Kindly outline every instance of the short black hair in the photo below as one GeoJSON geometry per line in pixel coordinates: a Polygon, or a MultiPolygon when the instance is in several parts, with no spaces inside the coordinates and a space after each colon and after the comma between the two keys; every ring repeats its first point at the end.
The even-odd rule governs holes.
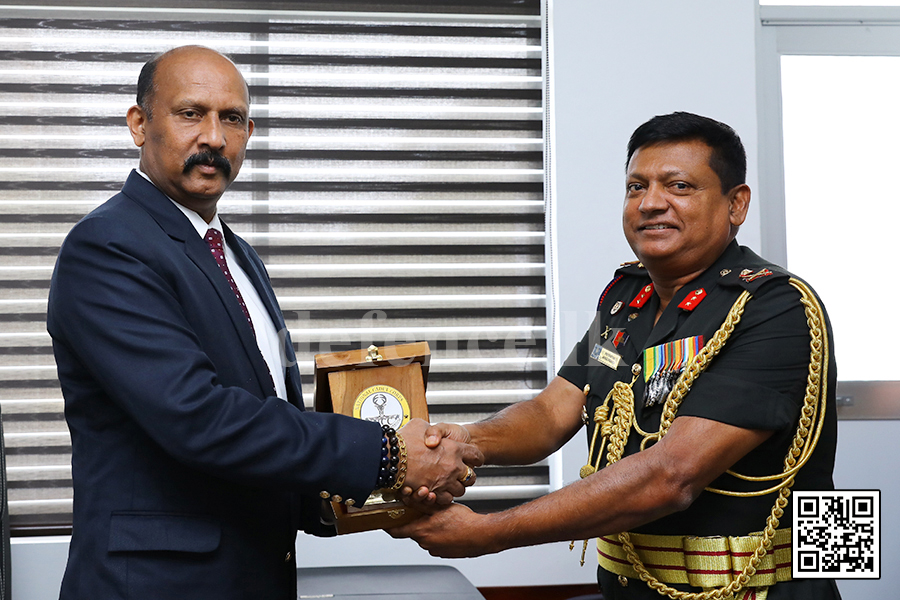
{"type": "Polygon", "coordinates": [[[137,86],[136,102],[146,115],[148,120],[152,120],[152,107],[151,107],[153,96],[156,90],[155,85],[155,75],[159,61],[163,55],[162,53],[156,55],[147,62],[143,66],[138,79],[137,86]]]}
{"type": "Polygon", "coordinates": [[[630,138],[627,151],[626,168],[635,152],[642,147],[659,143],[699,140],[703,142],[712,149],[709,166],[719,176],[723,194],[737,186],[745,183],[747,162],[745,149],[737,133],[728,125],[715,120],[688,112],[675,112],[667,115],[657,115],[637,128],[630,138]]]}

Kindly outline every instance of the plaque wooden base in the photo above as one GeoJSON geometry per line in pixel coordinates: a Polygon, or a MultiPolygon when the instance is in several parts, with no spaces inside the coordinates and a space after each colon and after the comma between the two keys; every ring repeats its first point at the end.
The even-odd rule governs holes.
{"type": "MultiPolygon", "coordinates": [[[[398,430],[412,418],[428,419],[425,394],[430,356],[428,342],[406,344],[315,355],[315,409],[319,412],[333,412],[386,424],[398,430]]],[[[331,502],[336,521],[337,534],[344,534],[396,526],[410,522],[422,514],[402,503],[397,492],[378,490],[369,497],[362,507],[349,507],[342,503],[331,502]]]]}

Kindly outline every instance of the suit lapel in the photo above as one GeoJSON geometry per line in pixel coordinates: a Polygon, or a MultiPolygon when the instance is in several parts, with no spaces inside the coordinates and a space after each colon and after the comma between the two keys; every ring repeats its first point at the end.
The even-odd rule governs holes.
{"type": "Polygon", "coordinates": [[[285,380],[288,396],[287,400],[299,408],[304,409],[296,358],[292,342],[275,294],[260,259],[246,250],[244,241],[236,236],[230,228],[223,222],[222,224],[226,240],[238,259],[240,265],[247,274],[262,300],[278,334],[283,337],[283,350],[285,354],[286,369],[285,380]]]}
{"type": "MultiPolygon", "coordinates": [[[[256,341],[238,301],[226,278],[213,257],[206,242],[198,236],[194,235],[185,240],[185,252],[189,259],[201,270],[215,290],[218,297],[225,307],[232,324],[248,356],[254,364],[255,370],[259,371],[253,359],[256,354],[262,360],[256,341]]],[[[268,375],[259,381],[268,381],[268,375]]]]}
{"type": "MultiPolygon", "coordinates": [[[[204,275],[215,290],[217,296],[224,306],[237,336],[253,368],[261,387],[269,396],[276,395],[267,366],[238,301],[228,282],[211,253],[207,244],[197,233],[196,229],[179,209],[161,192],[151,183],[133,170],[123,187],[123,193],[144,208],[173,240],[182,243],[185,254],[204,275]]],[[[237,254],[249,275],[254,269],[246,269],[246,254],[242,250],[237,254]]],[[[231,236],[230,242],[234,250],[240,244],[233,243],[234,235],[229,230],[227,234],[231,236]]],[[[261,293],[270,313],[268,295],[261,293]]],[[[257,279],[250,275],[256,288],[260,289],[257,279]]]]}
{"type": "Polygon", "coordinates": [[[283,329],[285,325],[273,291],[266,275],[244,249],[242,242],[224,222],[222,222],[225,237],[229,246],[237,257],[240,265],[247,274],[263,302],[270,317],[278,330],[283,329]]]}

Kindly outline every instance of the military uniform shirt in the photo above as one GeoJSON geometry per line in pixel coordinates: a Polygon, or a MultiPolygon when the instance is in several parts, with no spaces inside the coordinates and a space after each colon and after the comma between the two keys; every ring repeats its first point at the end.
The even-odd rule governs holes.
{"type": "MultiPolygon", "coordinates": [[[[719,329],[735,301],[745,289],[752,294],[734,331],[722,349],[685,396],[676,416],[700,417],[748,429],[773,430],[773,435],[731,468],[738,473],[754,476],[779,474],[795,431],[805,395],[810,354],[810,333],[799,292],[789,282],[790,274],[733,241],[713,266],[678,291],[654,325],[659,303],[646,270],[638,264],[623,266],[601,296],[594,321],[558,373],[580,389],[590,385],[585,407],[589,416],[601,405],[616,381],[631,382],[633,364],[642,364],[645,349],[702,336],[701,348],[719,329]]],[[[689,508],[635,529],[639,532],[668,535],[719,536],[743,536],[763,529],[776,498],[776,493],[750,498],[735,498],[703,491],[689,508]]],[[[826,320],[830,349],[825,426],[812,457],[797,475],[792,490],[831,490],[836,437],[835,396],[836,373],[830,327],[826,320]]],[[[769,600],[781,598],[839,598],[831,580],[806,580],[780,583],[769,589],[769,600]]],[[[657,432],[665,396],[654,405],[645,406],[645,380],[642,372],[633,385],[636,419],[644,432],[657,432]]],[[[607,598],[662,598],[640,580],[632,580],[627,588],[620,586],[614,575],[600,569],[599,578],[607,598]]],[[[779,482],[751,483],[724,474],[710,485],[715,488],[740,491],[760,490],[779,482]]],[[[623,456],[638,453],[641,436],[632,430],[623,456]]],[[[790,503],[778,528],[791,528],[790,503]]],[[[588,426],[588,441],[593,433],[593,421],[588,426]]]]}

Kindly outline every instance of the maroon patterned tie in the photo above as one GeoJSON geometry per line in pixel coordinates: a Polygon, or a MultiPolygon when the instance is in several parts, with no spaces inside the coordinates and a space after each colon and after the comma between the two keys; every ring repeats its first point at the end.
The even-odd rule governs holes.
{"type": "Polygon", "coordinates": [[[224,249],[224,245],[222,233],[216,229],[210,228],[207,232],[205,238],[212,254],[226,278],[238,301],[252,331],[255,332],[251,318],[247,307],[227,265],[224,249]]]}

